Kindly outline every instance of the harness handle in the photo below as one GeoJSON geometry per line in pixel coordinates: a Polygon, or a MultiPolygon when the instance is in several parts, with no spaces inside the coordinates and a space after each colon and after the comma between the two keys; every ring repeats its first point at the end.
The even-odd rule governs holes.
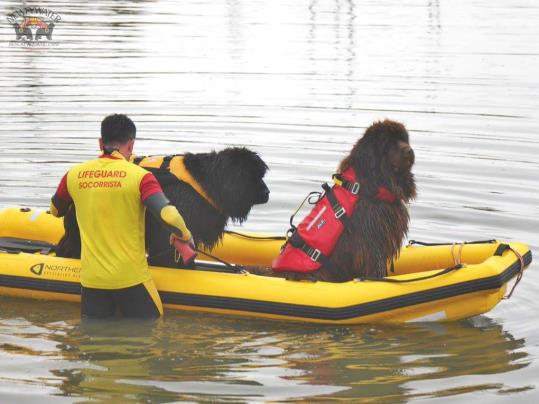
{"type": "Polygon", "coordinates": [[[295,226],[293,222],[295,217],[301,209],[307,200],[309,204],[313,205],[322,199],[324,193],[317,191],[313,191],[308,194],[303,200],[294,212],[290,217],[290,227],[287,231],[286,236],[287,241],[296,230],[298,226],[295,226]],[[318,198],[315,200],[312,198],[314,197],[318,198]]]}

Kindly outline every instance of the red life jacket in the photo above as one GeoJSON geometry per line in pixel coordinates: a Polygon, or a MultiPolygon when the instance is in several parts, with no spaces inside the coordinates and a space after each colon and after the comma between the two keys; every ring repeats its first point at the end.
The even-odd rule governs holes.
{"type": "MultiPolygon", "coordinates": [[[[357,181],[354,170],[350,168],[343,173],[333,175],[336,183],[331,189],[326,183],[322,186],[326,193],[320,198],[311,211],[296,228],[292,227],[292,233],[280,254],[272,263],[272,270],[278,272],[288,271],[306,273],[316,271],[327,262],[349,219],[352,215],[359,197],[360,185],[357,181]]],[[[376,195],[376,199],[387,202],[394,202],[397,197],[386,188],[379,187],[376,195]]]]}

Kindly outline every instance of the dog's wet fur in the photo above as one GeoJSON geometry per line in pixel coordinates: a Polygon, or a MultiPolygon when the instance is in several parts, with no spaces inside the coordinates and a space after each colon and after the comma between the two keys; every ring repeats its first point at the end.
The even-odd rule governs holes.
{"type": "MultiPolygon", "coordinates": [[[[263,179],[268,168],[258,154],[246,148],[232,147],[218,152],[185,154],[184,161],[186,168],[192,176],[202,187],[218,208],[213,206],[190,186],[164,170],[151,170],[159,181],[166,196],[181,214],[192,234],[197,247],[205,246],[211,248],[220,241],[229,220],[238,223],[245,222],[253,205],[267,203],[270,192],[263,179]]],[[[181,262],[176,262],[173,248],[169,244],[170,234],[152,214],[146,212],[146,242],[149,264],[154,266],[177,267],[183,266],[181,262]]],[[[73,204],[64,219],[65,234],[56,249],[57,256],[76,258],[80,258],[80,234],[76,220],[76,214],[73,204]]]]}
{"type": "Polygon", "coordinates": [[[286,272],[273,273],[270,268],[249,268],[250,272],[262,275],[283,277],[299,280],[316,280],[332,282],[345,282],[357,278],[381,278],[386,276],[386,271],[392,260],[398,257],[402,243],[408,231],[409,216],[406,204],[415,198],[416,192],[414,177],[411,170],[415,160],[414,153],[410,145],[408,132],[402,124],[391,120],[385,120],[371,125],[340,164],[337,170],[340,174],[352,166],[361,188],[359,200],[347,226],[329,258],[329,262],[318,270],[309,274],[286,272]],[[384,186],[396,196],[397,200],[392,203],[380,201],[374,198],[379,186],[384,186]]]}

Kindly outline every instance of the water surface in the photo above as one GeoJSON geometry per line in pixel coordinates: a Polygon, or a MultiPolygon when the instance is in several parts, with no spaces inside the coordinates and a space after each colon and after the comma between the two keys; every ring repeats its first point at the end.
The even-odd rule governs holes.
{"type": "MultiPolygon", "coordinates": [[[[453,241],[494,238],[527,242],[536,256],[539,249],[538,137],[539,111],[539,7],[534,1],[487,0],[329,1],[41,1],[38,5],[54,10],[62,16],[53,33],[57,46],[38,49],[12,46],[14,30],[3,17],[26,3],[9,0],[0,3],[0,206],[46,207],[59,179],[72,164],[95,156],[101,118],[112,112],[127,112],[138,125],[137,153],[203,152],[228,146],[246,146],[258,151],[271,168],[266,180],[272,192],[269,204],[255,208],[243,229],[284,233],[290,215],[303,196],[328,178],[340,160],[372,121],[386,117],[402,121],[409,128],[417,162],[415,170],[420,195],[411,207],[410,238],[431,241],[453,241]]],[[[399,326],[324,327],[173,312],[157,323],[121,322],[80,324],[77,305],[0,297],[0,401],[201,402],[317,401],[404,402],[427,398],[439,402],[537,400],[539,341],[536,264],[532,264],[513,298],[486,315],[458,323],[399,326]]]]}

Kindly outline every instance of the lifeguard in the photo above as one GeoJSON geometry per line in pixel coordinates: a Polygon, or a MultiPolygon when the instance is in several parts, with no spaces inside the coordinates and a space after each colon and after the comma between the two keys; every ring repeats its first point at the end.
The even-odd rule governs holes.
{"type": "Polygon", "coordinates": [[[169,203],[154,175],[142,168],[128,161],[132,153],[137,129],[128,116],[116,114],[106,117],[102,122],[99,144],[103,154],[97,158],[74,166],[62,179],[51,202],[51,214],[62,217],[73,204],[76,209],[76,215],[81,237],[81,316],[86,317],[109,317],[114,315],[117,309],[126,317],[157,317],[163,314],[162,305],[149,271],[145,253],[145,209],[149,209],[172,233],[173,244],[177,247],[179,241],[193,245],[192,237],[177,209],[169,203]]]}

